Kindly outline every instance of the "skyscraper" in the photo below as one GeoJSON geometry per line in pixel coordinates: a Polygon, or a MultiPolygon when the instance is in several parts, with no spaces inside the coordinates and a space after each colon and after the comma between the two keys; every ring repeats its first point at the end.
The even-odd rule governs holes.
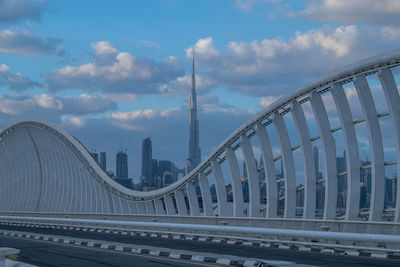
{"type": "Polygon", "coordinates": [[[189,138],[189,155],[186,161],[186,173],[188,173],[196,167],[200,163],[201,159],[201,153],[199,145],[199,122],[197,118],[197,100],[195,84],[195,77],[194,56],[193,52],[192,71],[192,80],[191,89],[190,106],[189,129],[190,133],[189,138]]]}
{"type": "Polygon", "coordinates": [[[128,169],[127,158],[127,154],[125,153],[122,150],[118,152],[116,156],[116,174],[117,178],[126,179],[128,178],[128,169]]]}
{"type": "Polygon", "coordinates": [[[317,146],[314,146],[313,149],[314,157],[315,173],[315,177],[317,180],[320,179],[319,176],[319,151],[317,146]]]}
{"type": "Polygon", "coordinates": [[[143,139],[142,144],[142,148],[141,169],[141,174],[143,183],[142,186],[153,187],[155,187],[152,171],[152,145],[150,137],[143,139]]]}
{"type": "Polygon", "coordinates": [[[100,152],[100,166],[105,172],[106,170],[106,152],[100,152]]]}

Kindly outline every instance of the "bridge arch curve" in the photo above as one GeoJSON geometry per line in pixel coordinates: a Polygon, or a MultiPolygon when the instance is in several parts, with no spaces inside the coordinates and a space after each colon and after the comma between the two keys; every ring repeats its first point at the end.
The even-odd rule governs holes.
{"type": "MultiPolygon", "coordinates": [[[[0,133],[0,211],[7,211],[142,214],[245,217],[277,218],[277,207],[283,203],[284,207],[282,217],[287,218],[296,218],[296,191],[303,190],[308,195],[302,208],[304,212],[301,216],[306,219],[315,219],[315,193],[316,183],[325,183],[323,219],[336,219],[337,179],[341,174],[330,163],[336,159],[335,144],[332,133],[339,130],[343,132],[347,167],[347,187],[345,221],[358,219],[360,196],[360,165],[354,124],[365,122],[371,153],[371,163],[372,189],[368,215],[369,220],[381,220],[384,210],[384,169],[386,165],[395,165],[400,174],[400,99],[392,69],[400,66],[400,49],[370,58],[348,66],[313,81],[282,97],[251,118],[229,136],[190,173],[180,180],[164,188],[148,192],[141,192],[130,190],[118,184],[106,175],[82,144],[56,125],[38,120],[24,120],[12,125],[0,133]],[[397,159],[393,162],[385,162],[383,158],[382,135],[377,117],[390,116],[393,127],[397,159]],[[366,77],[374,73],[378,75],[388,107],[387,112],[377,113],[366,77]],[[325,164],[324,178],[318,181],[313,168],[312,142],[320,138],[325,164]],[[364,117],[354,121],[343,87],[347,84],[354,84],[364,117]],[[329,123],[326,108],[320,96],[327,93],[332,95],[341,126],[333,130],[329,123]],[[293,161],[293,150],[301,149],[305,174],[303,189],[296,188],[296,173],[293,161]],[[319,132],[319,136],[310,136],[302,105],[309,101],[319,132]],[[294,118],[299,145],[291,144],[284,118],[289,112],[294,118]],[[272,152],[271,139],[268,135],[267,127],[273,127],[278,138],[277,143],[281,154],[277,158],[272,152]],[[262,168],[255,164],[253,137],[257,137],[264,164],[262,168]],[[240,147],[246,167],[247,179],[241,180],[236,150],[240,147]],[[278,178],[274,168],[276,160],[281,160],[286,176],[278,178]],[[264,203],[260,198],[260,186],[264,181],[267,193],[264,203]],[[275,183],[283,184],[283,195],[279,195],[275,190],[275,183]],[[249,199],[244,199],[242,185],[247,183],[249,199]],[[230,175],[225,177],[221,167],[225,163],[230,175]],[[216,192],[210,192],[210,181],[214,181],[216,192]],[[264,170],[265,176],[260,179],[259,173],[264,170]]],[[[400,194],[396,196],[395,220],[400,221],[400,194]]],[[[400,192],[400,183],[397,183],[397,192],[400,192]]]]}

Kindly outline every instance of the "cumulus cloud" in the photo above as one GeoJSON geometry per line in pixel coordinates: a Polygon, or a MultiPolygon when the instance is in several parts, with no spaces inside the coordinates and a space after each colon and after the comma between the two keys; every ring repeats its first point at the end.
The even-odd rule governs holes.
{"type": "Polygon", "coordinates": [[[306,9],[299,12],[297,14],[316,21],[323,22],[336,22],[353,24],[354,23],[363,23],[394,24],[399,24],[400,22],[399,18],[400,14],[400,2],[397,0],[382,0],[378,1],[374,0],[324,0],[322,1],[312,1],[306,9]]]}
{"type": "Polygon", "coordinates": [[[39,21],[43,12],[47,6],[47,0],[0,0],[0,24],[7,24],[16,22],[25,19],[39,21]]]}
{"type": "Polygon", "coordinates": [[[76,96],[61,96],[45,94],[35,95],[30,95],[27,94],[23,95],[13,95],[0,97],[0,111],[5,114],[14,115],[20,115],[29,114],[29,116],[40,117],[47,117],[54,118],[63,115],[82,115],[103,113],[109,111],[116,110],[118,107],[117,103],[111,99],[106,95],[93,95],[83,94],[76,96]]]}
{"type": "Polygon", "coordinates": [[[128,92],[137,94],[152,93],[160,93],[159,86],[184,75],[183,65],[177,58],[170,56],[160,62],[156,62],[150,59],[125,52],[118,51],[115,46],[107,42],[97,42],[92,44],[93,52],[95,60],[94,62],[76,66],[67,66],[44,74],[49,89],[54,91],[64,89],[100,90],[107,92],[128,92]]]}
{"type": "MultiPolygon", "coordinates": [[[[190,75],[181,76],[172,81],[167,84],[160,85],[160,91],[167,94],[171,93],[172,94],[188,95],[190,91],[191,85],[191,81],[192,77],[190,73],[190,75]]],[[[199,94],[203,94],[207,92],[214,87],[217,86],[216,82],[206,74],[195,74],[196,84],[196,92],[199,94]]]]}
{"type": "Polygon", "coordinates": [[[64,55],[64,50],[61,40],[52,38],[46,38],[33,34],[29,32],[16,32],[9,30],[0,31],[0,52],[8,53],[12,54],[31,55],[43,54],[54,55],[64,55]]]}
{"type": "Polygon", "coordinates": [[[274,39],[265,39],[260,41],[242,42],[233,41],[227,44],[227,52],[221,52],[216,49],[211,37],[198,40],[194,46],[186,49],[187,58],[191,58],[194,49],[197,63],[202,66],[205,72],[201,73],[216,84],[225,86],[229,89],[256,96],[282,95],[311,80],[345,65],[375,54],[397,48],[400,40],[400,35],[396,35],[397,29],[388,28],[382,29],[374,29],[352,25],[335,27],[328,26],[303,33],[297,31],[290,40],[274,39]]]}
{"type": "Polygon", "coordinates": [[[34,87],[40,86],[40,84],[31,80],[25,76],[20,73],[13,74],[8,66],[4,64],[0,64],[0,85],[3,84],[13,90],[20,91],[28,89],[34,87]]]}

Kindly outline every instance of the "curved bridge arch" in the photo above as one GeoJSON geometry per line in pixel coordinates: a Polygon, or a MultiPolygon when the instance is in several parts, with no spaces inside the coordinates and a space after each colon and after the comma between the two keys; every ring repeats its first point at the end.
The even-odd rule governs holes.
{"type": "MultiPolygon", "coordinates": [[[[337,182],[338,173],[332,161],[336,159],[336,147],[332,132],[341,130],[345,139],[347,187],[345,220],[357,220],[359,213],[360,189],[360,162],[354,125],[365,121],[369,138],[372,183],[371,202],[368,214],[370,220],[382,220],[384,209],[384,165],[396,165],[400,174],[400,98],[391,69],[400,65],[400,49],[392,52],[372,57],[329,74],[305,85],[281,98],[254,116],[221,142],[219,146],[189,174],[182,179],[164,188],[149,192],[137,192],[122,187],[105,174],[82,145],[70,135],[55,125],[39,120],[27,120],[16,123],[3,131],[0,136],[0,210],[5,211],[141,214],[244,217],[259,217],[272,218],[277,217],[277,205],[284,204],[284,218],[296,218],[296,172],[293,160],[293,151],[299,148],[302,152],[304,171],[304,188],[305,198],[302,217],[306,219],[315,219],[315,187],[318,182],[313,164],[312,142],[320,138],[326,168],[324,174],[325,194],[323,220],[336,219],[337,182]],[[395,162],[384,162],[381,130],[378,118],[383,116],[390,116],[393,124],[397,158],[395,162]],[[366,77],[377,72],[389,107],[386,113],[377,113],[366,77]],[[353,82],[362,108],[364,118],[354,121],[344,90],[343,85],[353,82]],[[267,198],[264,204],[260,199],[259,188],[260,184],[259,173],[263,169],[256,166],[254,155],[254,137],[257,138],[264,163],[267,198]],[[336,129],[331,129],[324,103],[320,97],[324,94],[332,94],[341,126],[336,129]],[[311,138],[302,105],[309,101],[319,130],[319,135],[311,138]],[[284,118],[288,112],[292,115],[300,144],[295,147],[291,144],[284,118]],[[267,129],[274,130],[278,138],[281,155],[274,158],[267,129]],[[239,146],[246,164],[247,180],[241,180],[236,152],[239,146]],[[279,158],[283,161],[284,177],[277,177],[274,165],[279,158]],[[243,183],[248,184],[249,200],[243,198],[243,183]],[[276,182],[284,185],[283,196],[276,192],[276,182]],[[209,179],[213,179],[216,193],[211,193],[209,179]],[[225,178],[229,178],[231,190],[227,192],[225,178]],[[229,170],[229,177],[224,177],[223,167],[229,170]],[[233,200],[227,200],[229,194],[233,200]]],[[[400,221],[400,194],[397,194],[395,220],[400,221]]],[[[397,183],[397,192],[400,192],[400,183],[397,183]]]]}

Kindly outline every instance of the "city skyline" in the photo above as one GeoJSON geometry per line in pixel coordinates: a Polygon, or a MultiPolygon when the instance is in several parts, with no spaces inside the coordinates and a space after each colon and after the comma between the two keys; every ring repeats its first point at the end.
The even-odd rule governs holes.
{"type": "MultiPolygon", "coordinates": [[[[395,7],[388,9],[382,7],[392,5],[385,0],[381,6],[375,6],[375,1],[366,0],[361,11],[357,6],[357,1],[337,0],[335,6],[329,5],[329,1],[223,1],[121,1],[117,4],[95,1],[65,2],[40,0],[25,2],[1,7],[4,12],[13,7],[13,16],[4,17],[0,24],[0,86],[2,93],[0,100],[0,125],[3,129],[18,119],[39,118],[55,123],[72,134],[90,150],[104,151],[109,155],[115,154],[120,146],[127,148],[129,171],[135,179],[139,179],[141,140],[151,135],[154,148],[154,157],[171,160],[181,167],[185,165],[189,139],[187,131],[193,48],[196,52],[196,77],[202,155],[207,156],[226,137],[258,111],[267,106],[279,97],[328,72],[365,57],[398,48],[400,44],[400,36],[397,26],[399,9],[395,7]]],[[[370,155],[363,135],[360,141],[360,155],[364,158],[370,155]]],[[[350,103],[358,101],[350,88],[346,88],[350,103]]],[[[361,117],[361,109],[354,105],[354,119],[361,117]]],[[[109,160],[106,168],[115,170],[115,160],[109,160]]],[[[384,99],[377,97],[378,108],[385,107],[384,99]]],[[[332,117],[332,128],[338,125],[338,118],[332,117]]],[[[290,136],[294,145],[299,143],[296,136],[290,136]]],[[[390,159],[395,153],[389,149],[390,159]]],[[[390,139],[387,135],[383,130],[385,140],[390,139]]],[[[260,151],[254,150],[258,159],[260,151]]],[[[316,129],[309,129],[315,136],[316,129]]],[[[389,148],[394,145],[383,142],[389,148]]],[[[9,2],[1,0],[0,5],[9,2]]],[[[290,134],[295,131],[291,125],[290,134]]]]}

